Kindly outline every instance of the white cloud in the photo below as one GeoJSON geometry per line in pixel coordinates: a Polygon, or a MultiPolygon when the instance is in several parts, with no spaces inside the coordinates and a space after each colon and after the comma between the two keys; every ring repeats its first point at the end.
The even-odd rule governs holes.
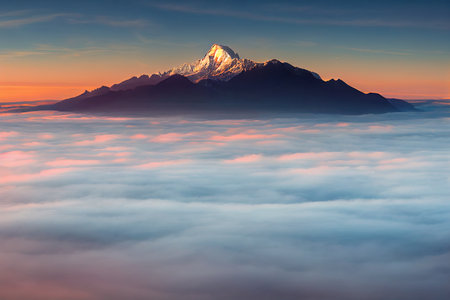
{"type": "Polygon", "coordinates": [[[41,112],[21,115],[5,114],[0,120],[3,134],[0,146],[0,299],[131,299],[336,299],[443,299],[450,291],[446,284],[449,275],[450,205],[448,199],[449,171],[448,109],[444,108],[437,112],[403,113],[369,116],[302,116],[298,118],[263,118],[259,120],[212,120],[169,118],[113,118],[41,112]]]}

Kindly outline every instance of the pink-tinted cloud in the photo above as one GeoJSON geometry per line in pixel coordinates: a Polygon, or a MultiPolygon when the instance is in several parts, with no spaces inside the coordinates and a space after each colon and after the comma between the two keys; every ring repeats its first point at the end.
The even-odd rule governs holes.
{"type": "Polygon", "coordinates": [[[314,125],[314,127],[346,127],[350,125],[350,123],[342,122],[338,122],[340,123],[323,123],[314,125]]]}
{"type": "Polygon", "coordinates": [[[303,133],[312,134],[320,133],[320,129],[305,129],[300,131],[303,133]]]}
{"type": "Polygon", "coordinates": [[[262,141],[257,141],[256,144],[261,145],[273,145],[277,144],[279,145],[287,143],[285,142],[287,141],[279,140],[260,140],[262,141]]]}
{"type": "Polygon", "coordinates": [[[326,165],[340,165],[344,166],[346,165],[359,166],[363,166],[368,164],[370,162],[363,160],[328,160],[324,163],[326,163],[326,165]]]}
{"type": "Polygon", "coordinates": [[[281,155],[278,159],[282,161],[303,160],[305,159],[310,160],[316,160],[331,159],[336,157],[340,154],[337,152],[306,152],[302,153],[297,153],[287,154],[281,155]]]}
{"type": "Polygon", "coordinates": [[[216,135],[211,137],[210,139],[214,141],[234,141],[247,140],[268,139],[280,137],[282,135],[276,134],[254,134],[240,133],[242,134],[227,135],[229,136],[220,135],[216,135]]]}
{"type": "Polygon", "coordinates": [[[391,125],[373,125],[369,126],[369,131],[378,132],[388,132],[392,131],[394,127],[391,125]]]}
{"type": "Polygon", "coordinates": [[[116,146],[118,147],[107,147],[102,149],[102,150],[107,151],[125,151],[131,149],[128,147],[116,146]]]}
{"type": "Polygon", "coordinates": [[[136,134],[131,136],[130,135],[130,139],[134,139],[137,140],[142,139],[146,139],[150,137],[148,135],[140,134],[136,134]]]}
{"type": "MultiPolygon", "coordinates": [[[[185,148],[178,150],[169,152],[172,154],[183,154],[192,153],[207,152],[212,151],[215,149],[212,147],[195,147],[191,148],[185,148]]],[[[195,143],[192,144],[195,145],[195,143]]]]}
{"type": "Polygon", "coordinates": [[[96,155],[96,156],[101,157],[112,157],[110,156],[118,157],[122,157],[129,156],[134,153],[130,152],[102,152],[97,154],[96,155]]]}
{"type": "Polygon", "coordinates": [[[385,152],[363,152],[353,151],[355,152],[350,152],[346,155],[351,158],[355,158],[372,159],[381,159],[386,157],[390,155],[389,154],[385,152]]]}
{"type": "Polygon", "coordinates": [[[250,163],[259,161],[262,159],[262,155],[258,154],[251,154],[249,155],[241,156],[233,159],[227,160],[226,160],[223,162],[229,164],[240,163],[250,163]]]}
{"type": "Polygon", "coordinates": [[[84,160],[64,159],[59,159],[57,160],[52,161],[45,163],[48,165],[54,167],[60,167],[75,166],[79,166],[96,165],[102,163],[98,160],[84,160]]]}
{"type": "Polygon", "coordinates": [[[86,140],[73,143],[77,146],[84,146],[96,144],[100,143],[104,143],[115,139],[119,138],[119,136],[114,134],[107,134],[103,135],[99,135],[95,136],[93,140],[86,140]]]}
{"type": "Polygon", "coordinates": [[[308,168],[298,168],[292,169],[287,172],[289,174],[310,175],[331,175],[333,171],[341,171],[348,170],[348,167],[342,166],[333,166],[321,165],[316,167],[308,168]]]}
{"type": "Polygon", "coordinates": [[[289,127],[279,128],[274,129],[274,131],[281,132],[297,132],[303,128],[305,126],[300,125],[298,126],[293,126],[289,127]]]}
{"type": "Polygon", "coordinates": [[[170,143],[180,141],[185,137],[193,134],[172,133],[165,133],[167,134],[162,134],[155,137],[151,139],[151,142],[162,143],[170,143]]]}
{"type": "Polygon", "coordinates": [[[371,125],[366,128],[356,128],[352,130],[355,132],[367,132],[380,133],[384,133],[393,131],[394,127],[395,126],[389,125],[371,125]]]}
{"type": "Polygon", "coordinates": [[[18,136],[19,134],[18,132],[12,131],[2,131],[4,132],[0,132],[0,141],[4,140],[8,138],[18,136]]]}
{"type": "Polygon", "coordinates": [[[132,152],[119,152],[115,154],[117,157],[122,157],[129,156],[133,154],[132,152]]]}
{"type": "Polygon", "coordinates": [[[35,158],[34,153],[30,152],[18,151],[9,151],[11,152],[0,153],[0,166],[9,167],[15,167],[27,165],[31,164],[35,162],[35,158]]]}
{"type": "Polygon", "coordinates": [[[59,121],[65,120],[76,121],[85,121],[96,120],[107,121],[120,122],[130,120],[130,118],[122,117],[92,116],[83,115],[77,114],[71,114],[69,113],[65,114],[57,113],[55,114],[50,114],[34,116],[27,118],[27,121],[54,121],[52,120],[59,121]]]}
{"type": "Polygon", "coordinates": [[[45,140],[49,139],[53,139],[54,137],[54,135],[53,134],[45,133],[41,133],[43,134],[39,134],[38,137],[40,139],[45,139],[45,140]]]}
{"type": "Polygon", "coordinates": [[[46,145],[46,143],[34,141],[35,142],[31,142],[23,143],[22,145],[27,147],[31,147],[40,146],[46,145]]]}
{"type": "Polygon", "coordinates": [[[5,145],[0,145],[0,151],[3,151],[17,147],[15,145],[7,144],[3,144],[5,145]]]}
{"type": "Polygon", "coordinates": [[[379,161],[380,164],[402,164],[408,162],[408,159],[406,158],[396,158],[392,159],[384,160],[379,161]]]}
{"type": "Polygon", "coordinates": [[[12,174],[6,175],[2,175],[1,182],[3,184],[15,183],[19,182],[23,182],[35,180],[44,179],[48,177],[56,176],[73,171],[76,168],[57,168],[53,169],[49,169],[43,170],[37,173],[12,174]]]}
{"type": "Polygon", "coordinates": [[[129,159],[125,158],[120,158],[112,160],[113,163],[124,163],[130,161],[129,159]]]}
{"type": "Polygon", "coordinates": [[[151,162],[144,164],[139,165],[134,168],[143,169],[152,169],[162,167],[178,165],[190,163],[192,161],[188,159],[180,159],[178,160],[173,160],[159,161],[151,162]]]}

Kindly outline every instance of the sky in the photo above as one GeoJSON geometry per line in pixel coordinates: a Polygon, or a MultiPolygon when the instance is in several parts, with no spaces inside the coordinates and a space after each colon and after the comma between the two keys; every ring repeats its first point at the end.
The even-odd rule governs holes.
{"type": "Polygon", "coordinates": [[[274,58],[317,72],[325,79],[338,78],[365,92],[378,92],[385,96],[409,99],[450,99],[450,3],[446,1],[266,1],[154,1],[150,0],[104,1],[0,1],[0,102],[63,99],[103,85],[110,85],[136,75],[155,73],[202,57],[213,43],[228,45],[243,57],[262,62],[274,58]]]}
{"type": "Polygon", "coordinates": [[[450,209],[448,193],[449,180],[450,106],[444,101],[432,110],[419,106],[425,111],[356,116],[306,115],[296,117],[230,119],[165,117],[155,118],[126,118],[52,112],[3,113],[0,121],[0,300],[124,300],[163,300],[334,299],[360,300],[397,299],[419,300],[423,299],[446,300],[450,298],[450,209]]]}

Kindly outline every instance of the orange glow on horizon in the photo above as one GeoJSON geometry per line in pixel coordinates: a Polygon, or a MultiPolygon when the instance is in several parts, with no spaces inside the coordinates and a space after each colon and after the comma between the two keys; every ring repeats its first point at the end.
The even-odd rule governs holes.
{"type": "MultiPolygon", "coordinates": [[[[348,84],[366,93],[372,92],[377,93],[389,98],[418,99],[450,99],[450,87],[443,82],[430,82],[426,84],[419,82],[413,82],[405,80],[401,82],[365,82],[361,80],[348,80],[343,79],[348,84]]],[[[30,84],[24,85],[2,85],[0,82],[0,103],[15,102],[20,102],[44,100],[61,100],[73,97],[82,93],[86,90],[94,90],[104,84],[74,85],[44,85],[38,84],[34,85],[30,84]]]]}
{"type": "MultiPolygon", "coordinates": [[[[127,79],[144,74],[151,74],[166,70],[182,62],[189,62],[195,59],[182,57],[168,63],[168,59],[155,61],[147,57],[137,56],[133,62],[128,59],[113,57],[103,57],[96,61],[91,59],[79,61],[65,60],[46,60],[39,62],[34,60],[10,62],[3,65],[3,69],[0,75],[0,103],[45,100],[61,100],[76,96],[87,90],[92,90],[104,85],[109,86],[127,79]]],[[[325,80],[340,78],[350,85],[364,92],[375,92],[387,97],[406,99],[450,99],[450,76],[445,65],[439,64],[435,62],[428,64],[424,62],[386,60],[382,61],[365,60],[352,57],[337,59],[330,56],[324,59],[309,53],[303,53],[301,61],[297,56],[279,58],[296,66],[317,72],[325,80]]],[[[269,60],[263,56],[253,59],[258,62],[269,60]]]]}
{"type": "Polygon", "coordinates": [[[34,85],[30,84],[24,85],[4,85],[0,84],[0,103],[13,102],[31,101],[46,100],[60,100],[76,96],[84,92],[85,89],[90,90],[96,88],[96,86],[68,86],[34,85]]]}

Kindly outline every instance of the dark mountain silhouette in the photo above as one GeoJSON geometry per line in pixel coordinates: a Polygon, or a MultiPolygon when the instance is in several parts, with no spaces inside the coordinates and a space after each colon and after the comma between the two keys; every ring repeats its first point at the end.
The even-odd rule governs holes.
{"type": "Polygon", "coordinates": [[[154,85],[158,83],[167,78],[169,77],[157,74],[154,74],[150,76],[146,75],[143,75],[139,77],[133,77],[118,84],[115,84],[111,86],[110,90],[113,91],[117,91],[124,90],[133,89],[139,86],[148,85],[154,85]]]}
{"type": "Polygon", "coordinates": [[[415,106],[403,100],[393,98],[389,98],[388,101],[399,110],[402,111],[419,111],[415,106]]]}
{"type": "MultiPolygon", "coordinates": [[[[213,112],[225,113],[230,112],[274,112],[348,114],[382,113],[400,111],[405,107],[410,107],[401,100],[395,100],[395,105],[380,95],[372,93],[365,94],[350,86],[341,80],[334,80],[324,81],[316,74],[276,60],[272,60],[263,64],[258,64],[253,69],[243,71],[227,81],[205,79],[195,83],[183,76],[178,74],[173,75],[159,82],[155,77],[156,84],[143,85],[124,90],[109,90],[97,95],[71,98],[52,105],[41,106],[34,108],[40,110],[45,109],[66,111],[112,113],[120,113],[171,114],[213,112]]],[[[151,76],[143,79],[143,81],[150,80],[151,76]]]]}

